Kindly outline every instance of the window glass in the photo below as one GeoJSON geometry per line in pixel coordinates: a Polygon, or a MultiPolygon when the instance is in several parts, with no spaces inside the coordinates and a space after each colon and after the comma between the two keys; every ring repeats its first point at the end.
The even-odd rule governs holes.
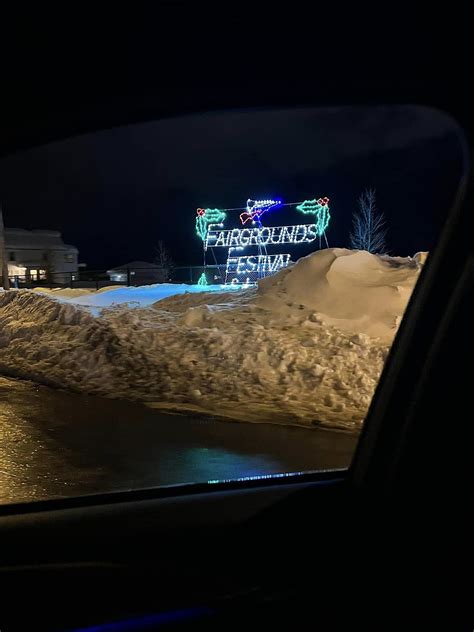
{"type": "Polygon", "coordinates": [[[11,288],[0,292],[0,501],[9,502],[104,491],[287,474],[348,466],[375,389],[408,302],[455,197],[466,164],[463,133],[445,113],[421,107],[389,106],[237,111],[190,116],[96,132],[17,153],[1,161],[0,170],[4,227],[1,251],[11,253],[3,283],[11,288]]]}

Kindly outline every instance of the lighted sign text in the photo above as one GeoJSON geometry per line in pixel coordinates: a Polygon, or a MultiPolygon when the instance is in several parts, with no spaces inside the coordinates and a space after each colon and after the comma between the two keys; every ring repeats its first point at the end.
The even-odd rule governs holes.
{"type": "Polygon", "coordinates": [[[313,242],[317,237],[316,224],[300,224],[292,226],[269,227],[237,228],[230,230],[216,230],[210,225],[207,235],[205,245],[206,249],[209,247],[244,248],[252,245],[261,246],[281,244],[297,244],[313,242]]]}
{"type": "Polygon", "coordinates": [[[229,256],[227,260],[226,279],[231,282],[249,282],[255,278],[255,272],[262,276],[266,276],[274,273],[283,268],[287,267],[291,261],[290,254],[274,254],[272,255],[255,255],[235,257],[229,256]]]}

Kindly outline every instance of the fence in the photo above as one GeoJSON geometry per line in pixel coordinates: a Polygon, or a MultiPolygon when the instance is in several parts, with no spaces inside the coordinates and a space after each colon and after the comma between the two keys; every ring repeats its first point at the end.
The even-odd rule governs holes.
{"type": "Polygon", "coordinates": [[[18,288],[45,287],[52,288],[84,288],[99,289],[113,285],[124,286],[136,286],[157,283],[173,283],[196,284],[200,282],[210,284],[225,284],[226,270],[226,264],[221,265],[193,266],[179,266],[171,268],[152,267],[148,268],[125,268],[114,270],[109,274],[104,270],[81,270],[73,272],[62,272],[40,273],[10,276],[11,287],[18,288]]]}

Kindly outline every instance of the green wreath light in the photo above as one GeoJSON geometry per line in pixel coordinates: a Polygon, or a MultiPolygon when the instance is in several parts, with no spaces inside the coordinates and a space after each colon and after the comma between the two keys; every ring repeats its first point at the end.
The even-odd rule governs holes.
{"type": "Polygon", "coordinates": [[[297,210],[305,214],[314,215],[315,218],[316,232],[318,236],[322,236],[325,232],[328,226],[330,218],[329,207],[329,199],[328,197],[310,200],[306,200],[301,204],[296,206],[297,210]]]}
{"type": "Polygon", "coordinates": [[[210,224],[220,224],[224,221],[226,217],[226,213],[219,209],[209,209],[197,208],[196,225],[196,234],[202,239],[203,243],[206,239],[208,228],[210,224]]]}

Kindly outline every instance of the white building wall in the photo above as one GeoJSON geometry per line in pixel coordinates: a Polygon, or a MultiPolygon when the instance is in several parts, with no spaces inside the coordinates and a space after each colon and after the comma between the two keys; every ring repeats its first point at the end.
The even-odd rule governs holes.
{"type": "Polygon", "coordinates": [[[5,246],[10,277],[19,276],[21,281],[33,282],[46,279],[51,282],[61,284],[70,282],[73,275],[78,272],[78,250],[73,246],[68,245],[63,242],[61,235],[58,231],[29,231],[22,229],[5,229],[5,246]]]}

